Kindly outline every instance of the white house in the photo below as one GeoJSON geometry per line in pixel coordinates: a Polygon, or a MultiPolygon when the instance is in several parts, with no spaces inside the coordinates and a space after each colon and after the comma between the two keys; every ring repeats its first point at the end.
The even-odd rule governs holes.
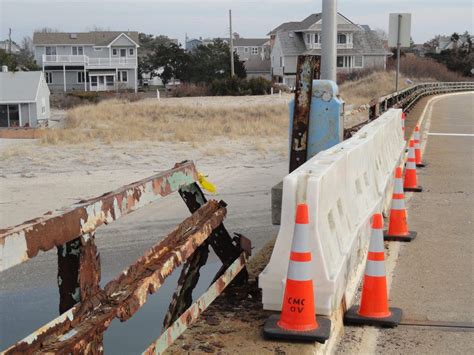
{"type": "Polygon", "coordinates": [[[92,91],[105,91],[127,89],[137,91],[137,72],[138,66],[137,53],[139,46],[138,32],[102,31],[91,31],[93,32],[72,33],[54,32],[50,33],[36,32],[33,37],[33,42],[36,61],[43,69],[47,83],[52,91],[69,91],[73,90],[92,91]]]}
{"type": "Polygon", "coordinates": [[[8,72],[4,65],[0,74],[0,127],[37,127],[38,121],[50,119],[50,91],[46,83],[44,75],[41,71],[27,72],[8,72]]]}

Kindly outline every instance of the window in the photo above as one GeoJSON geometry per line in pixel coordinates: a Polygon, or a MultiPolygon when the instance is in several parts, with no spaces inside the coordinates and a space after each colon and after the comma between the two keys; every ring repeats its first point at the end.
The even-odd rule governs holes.
{"type": "Polygon", "coordinates": [[[121,82],[128,82],[128,72],[126,71],[119,71],[118,74],[118,81],[121,82]]]}
{"type": "Polygon", "coordinates": [[[342,68],[344,64],[344,57],[340,56],[338,56],[337,59],[337,66],[338,68],[342,68]]]}
{"type": "Polygon", "coordinates": [[[280,57],[280,67],[283,67],[283,57],[280,57]]]}
{"type": "Polygon", "coordinates": [[[120,57],[126,57],[126,49],[120,49],[120,57]]]}
{"type": "Polygon", "coordinates": [[[362,68],[363,66],[363,57],[361,56],[355,56],[354,59],[354,67],[358,68],[362,68]]]}
{"type": "Polygon", "coordinates": [[[45,98],[42,98],[42,114],[45,114],[46,110],[46,102],[45,98]]]}
{"type": "Polygon", "coordinates": [[[347,38],[346,34],[338,34],[337,39],[337,43],[340,44],[346,44],[347,42],[347,38]]]}
{"type": "Polygon", "coordinates": [[[52,47],[48,46],[45,49],[46,55],[56,55],[56,47],[52,47]]]}
{"type": "Polygon", "coordinates": [[[77,73],[77,83],[84,83],[85,81],[85,73],[82,71],[81,71],[77,73]]]}
{"type": "Polygon", "coordinates": [[[311,34],[307,33],[309,34],[306,34],[306,41],[309,45],[311,42],[311,34]]]}
{"type": "Polygon", "coordinates": [[[319,44],[320,42],[320,35],[319,33],[315,33],[314,36],[314,42],[315,44],[319,44]]]}
{"type": "Polygon", "coordinates": [[[129,55],[132,56],[134,55],[134,50],[135,49],[131,48],[129,50],[129,55]]]}
{"type": "Polygon", "coordinates": [[[97,87],[97,76],[91,76],[90,81],[91,79],[91,87],[97,87]]]}
{"type": "Polygon", "coordinates": [[[248,53],[249,51],[249,47],[245,47],[244,50],[245,53],[248,53]]]}
{"type": "Polygon", "coordinates": [[[113,86],[114,84],[114,76],[112,75],[107,75],[106,78],[106,85],[109,86],[113,86]]]}
{"type": "Polygon", "coordinates": [[[259,48],[257,47],[252,47],[251,52],[252,55],[257,55],[259,52],[259,48]]]}
{"type": "Polygon", "coordinates": [[[53,77],[52,72],[45,72],[45,79],[47,84],[52,84],[53,82],[53,77]]]}
{"type": "Polygon", "coordinates": [[[116,49],[112,49],[112,54],[113,56],[117,56],[118,52],[118,50],[116,49]]]}
{"type": "Polygon", "coordinates": [[[72,55],[83,55],[83,47],[81,46],[73,46],[72,49],[72,55]]]}

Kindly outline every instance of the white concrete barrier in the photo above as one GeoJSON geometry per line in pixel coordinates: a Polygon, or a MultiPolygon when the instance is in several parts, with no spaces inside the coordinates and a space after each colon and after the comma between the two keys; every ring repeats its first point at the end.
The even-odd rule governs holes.
{"type": "Polygon", "coordinates": [[[316,155],[292,173],[284,178],[281,226],[270,262],[259,277],[259,286],[263,291],[263,303],[264,309],[280,311],[281,307],[293,234],[296,202],[307,201],[310,212],[310,234],[313,259],[312,264],[316,309],[318,314],[329,315],[338,308],[343,296],[348,306],[351,302],[363,271],[370,233],[370,220],[373,212],[388,211],[393,185],[393,173],[396,166],[400,163],[405,146],[401,128],[401,110],[391,109],[377,119],[363,128],[350,139],[316,155]]]}

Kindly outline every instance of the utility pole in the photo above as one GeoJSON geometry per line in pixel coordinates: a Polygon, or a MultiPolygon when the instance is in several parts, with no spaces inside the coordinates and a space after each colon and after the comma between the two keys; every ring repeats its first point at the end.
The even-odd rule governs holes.
{"type": "Polygon", "coordinates": [[[234,77],[235,73],[234,64],[234,49],[233,40],[232,21],[232,10],[229,10],[229,17],[230,35],[230,48],[231,66],[231,77],[234,77]]]}
{"type": "Polygon", "coordinates": [[[9,28],[9,42],[8,49],[8,53],[11,54],[12,43],[11,36],[11,28],[9,28]]]}
{"type": "Polygon", "coordinates": [[[323,0],[322,5],[322,15],[321,54],[321,79],[330,80],[336,82],[337,43],[337,0],[323,0]]]}
{"type": "Polygon", "coordinates": [[[399,89],[399,81],[400,65],[400,61],[401,41],[401,31],[402,15],[398,13],[398,20],[397,39],[397,61],[396,80],[396,91],[398,95],[399,89]]]}

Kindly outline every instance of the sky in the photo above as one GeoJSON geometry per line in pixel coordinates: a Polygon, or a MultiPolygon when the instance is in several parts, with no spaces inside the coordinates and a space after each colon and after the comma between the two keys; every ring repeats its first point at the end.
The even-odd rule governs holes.
{"type": "MultiPolygon", "coordinates": [[[[209,37],[228,37],[228,10],[232,8],[233,18],[233,31],[246,38],[263,37],[272,29],[284,22],[301,20],[310,14],[321,11],[322,0],[190,0],[67,0],[0,0],[0,40],[8,37],[8,29],[12,28],[12,39],[20,43],[23,37],[32,35],[34,30],[46,27],[54,28],[66,32],[78,32],[90,30],[96,27],[109,30],[134,30],[156,35],[161,34],[184,41],[186,32],[190,38],[209,37]]],[[[338,11],[356,23],[369,25],[373,29],[382,29],[388,32],[388,23],[389,13],[412,13],[412,37],[416,43],[423,43],[438,34],[449,34],[467,31],[473,34],[474,8],[473,0],[338,0],[338,11]]]]}

